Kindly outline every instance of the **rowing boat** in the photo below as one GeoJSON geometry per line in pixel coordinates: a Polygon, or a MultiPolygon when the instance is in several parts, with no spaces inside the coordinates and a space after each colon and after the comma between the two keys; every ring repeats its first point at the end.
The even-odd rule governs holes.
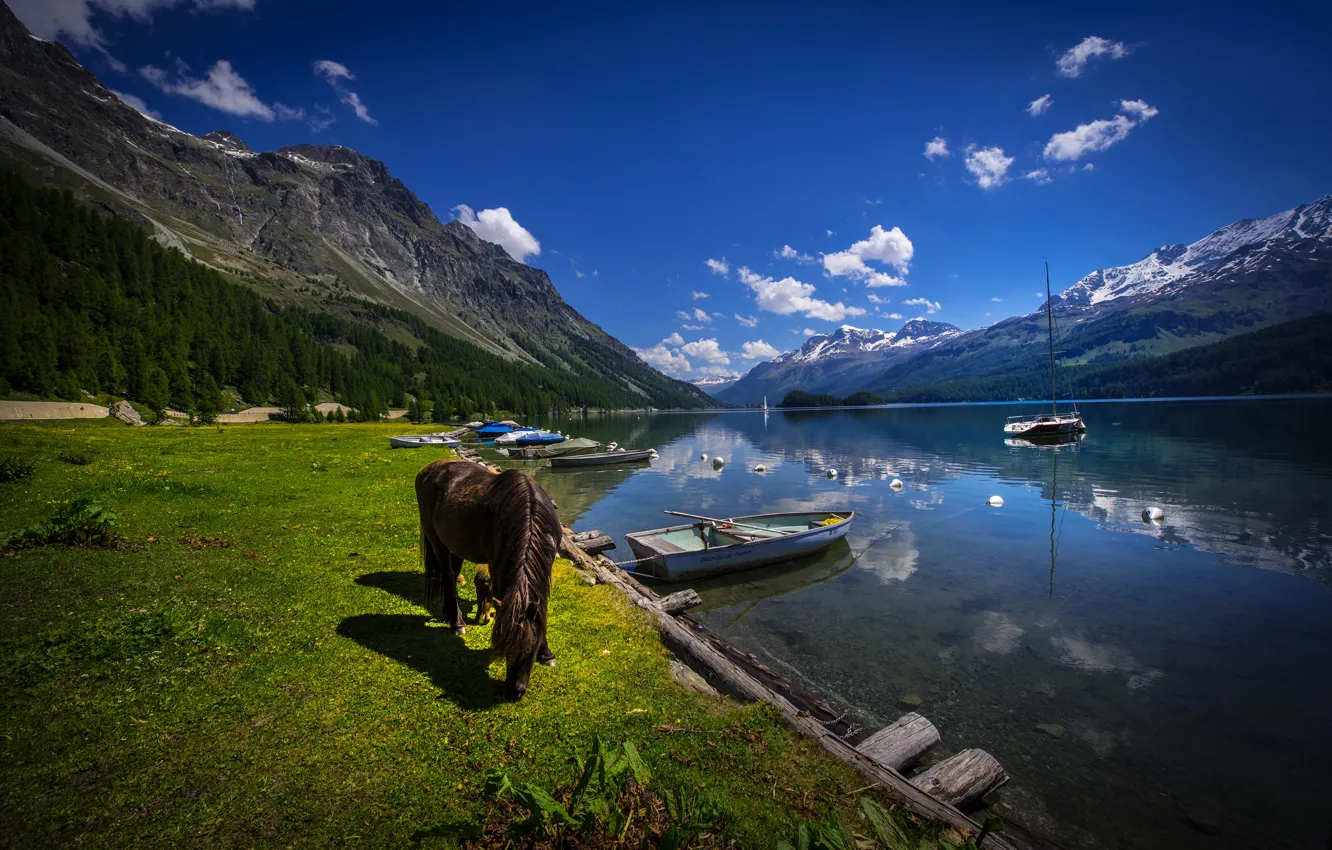
{"type": "Polygon", "coordinates": [[[658,455],[654,449],[634,450],[626,450],[622,449],[617,451],[572,455],[555,457],[551,459],[551,467],[567,468],[597,466],[633,462],[653,459],[658,455]]]}
{"type": "Polygon", "coordinates": [[[699,518],[694,523],[626,534],[631,551],[639,561],[634,569],[670,581],[678,581],[733,572],[801,557],[823,550],[845,537],[855,516],[854,511],[779,513],[721,519],[699,518]]]}
{"type": "Polygon", "coordinates": [[[431,446],[455,448],[461,445],[461,441],[455,438],[432,434],[423,435],[406,435],[389,437],[390,448],[418,448],[431,446]]]}

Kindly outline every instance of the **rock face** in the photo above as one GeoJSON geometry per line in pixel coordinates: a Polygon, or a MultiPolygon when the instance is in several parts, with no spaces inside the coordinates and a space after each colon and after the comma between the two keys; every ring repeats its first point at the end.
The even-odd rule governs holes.
{"type": "Polygon", "coordinates": [[[112,416],[131,426],[145,426],[146,424],[135,409],[131,406],[129,402],[123,400],[116,403],[109,408],[108,415],[112,416]]]}
{"type": "Polygon", "coordinates": [[[330,295],[352,294],[413,312],[445,332],[497,354],[579,372],[593,372],[642,391],[649,406],[649,381],[705,403],[706,393],[652,371],[631,350],[567,305],[544,272],[511,259],[500,246],[481,240],[463,223],[441,220],[380,162],[343,146],[299,144],[257,153],[230,131],[216,130],[200,138],[141,114],[121,102],[61,45],[32,38],[5,5],[0,4],[0,152],[32,176],[76,189],[119,215],[153,224],[160,240],[216,265],[243,271],[262,289],[264,279],[281,282],[288,299],[295,288],[312,304],[330,295]]]}

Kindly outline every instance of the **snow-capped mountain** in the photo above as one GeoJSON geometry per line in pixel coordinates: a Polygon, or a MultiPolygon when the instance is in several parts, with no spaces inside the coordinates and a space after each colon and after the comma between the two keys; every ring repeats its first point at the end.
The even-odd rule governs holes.
{"type": "Polygon", "coordinates": [[[730,387],[743,376],[737,374],[725,374],[708,376],[692,381],[694,385],[710,395],[714,395],[730,387]]]}
{"type": "Polygon", "coordinates": [[[808,363],[930,342],[936,342],[962,332],[957,328],[948,324],[917,319],[909,321],[900,331],[888,332],[876,329],[863,329],[844,324],[832,333],[810,336],[800,349],[782,354],[770,362],[777,363],[808,363]]]}
{"type": "Polygon", "coordinates": [[[867,374],[878,372],[899,361],[941,344],[963,333],[954,325],[914,318],[897,331],[858,328],[846,324],[830,333],[810,336],[800,348],[758,365],[746,375],[725,389],[707,389],[710,393],[724,401],[734,404],[758,403],[765,394],[774,402],[793,389],[846,395],[862,387],[867,374]]]}
{"type": "Polygon", "coordinates": [[[1136,263],[1096,271],[1079,280],[1058,298],[1066,305],[1094,305],[1120,298],[1159,293],[1200,272],[1217,267],[1238,251],[1269,243],[1300,239],[1332,240],[1332,195],[1326,195],[1312,202],[1262,219],[1244,219],[1222,228],[1189,245],[1171,245],[1158,248],[1136,263]]]}

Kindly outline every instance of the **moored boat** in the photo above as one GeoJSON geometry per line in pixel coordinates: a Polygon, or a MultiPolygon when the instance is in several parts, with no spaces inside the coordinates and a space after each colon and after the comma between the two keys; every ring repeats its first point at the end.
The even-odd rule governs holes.
{"type": "Polygon", "coordinates": [[[1087,430],[1075,402],[1073,411],[1062,413],[1058,411],[1055,370],[1052,298],[1050,292],[1048,261],[1045,265],[1047,297],[1046,305],[1052,411],[1048,414],[1008,416],[1003,430],[1007,437],[1046,438],[1066,434],[1080,433],[1087,430]]]}
{"type": "Polygon", "coordinates": [[[551,463],[552,467],[564,468],[585,467],[633,462],[653,459],[658,455],[654,449],[634,450],[621,450],[588,454],[566,455],[552,458],[551,463]]]}
{"type": "Polygon", "coordinates": [[[585,438],[573,438],[552,445],[511,449],[506,450],[510,457],[521,457],[525,459],[533,459],[552,458],[567,455],[590,453],[601,447],[601,443],[585,438]]]}
{"type": "Polygon", "coordinates": [[[434,434],[424,434],[420,435],[404,435],[389,437],[390,448],[418,448],[432,446],[440,447],[455,448],[461,445],[461,441],[455,438],[434,434]]]}
{"type": "Polygon", "coordinates": [[[564,442],[567,438],[562,435],[539,429],[525,429],[513,431],[497,436],[494,441],[496,446],[505,447],[543,445],[564,442]]]}
{"type": "Polygon", "coordinates": [[[474,429],[474,433],[479,437],[486,439],[496,438],[502,435],[517,431],[529,431],[540,430],[532,426],[523,426],[511,420],[489,421],[474,429]]]}
{"type": "Polygon", "coordinates": [[[778,513],[721,519],[699,518],[688,524],[626,534],[632,553],[640,560],[634,570],[648,573],[669,581],[677,581],[732,572],[788,560],[820,551],[846,537],[855,515],[853,511],[778,513]]]}

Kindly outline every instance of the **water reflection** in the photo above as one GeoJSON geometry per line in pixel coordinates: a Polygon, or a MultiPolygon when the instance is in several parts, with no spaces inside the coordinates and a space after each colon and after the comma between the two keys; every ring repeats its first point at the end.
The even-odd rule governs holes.
{"type": "Polygon", "coordinates": [[[614,535],[662,526],[662,509],[729,516],[777,511],[853,509],[858,513],[846,547],[806,561],[716,579],[698,587],[705,604],[700,616],[731,639],[867,719],[892,722],[901,696],[915,693],[946,738],[942,754],[975,745],[992,751],[1015,777],[996,803],[1001,812],[1050,831],[1069,847],[1309,846],[1326,839],[1325,806],[1332,780],[1316,766],[1332,758],[1332,735],[1323,708],[1332,697],[1332,581],[1332,460],[1319,429],[1332,403],[1315,401],[1088,405],[1089,439],[1064,445],[1006,443],[998,427],[1013,409],[987,406],[612,417],[560,422],[562,431],[629,446],[655,446],[661,456],[648,467],[558,473],[538,465],[535,472],[559,503],[562,519],[614,535]],[[1167,514],[1159,527],[1140,520],[1146,505],[1161,505],[1167,514]],[[1215,824],[1221,835],[1201,836],[1190,822],[1215,824]],[[727,458],[721,470],[699,460],[702,453],[727,458]],[[984,506],[991,494],[1005,498],[1002,509],[984,506]]]}

